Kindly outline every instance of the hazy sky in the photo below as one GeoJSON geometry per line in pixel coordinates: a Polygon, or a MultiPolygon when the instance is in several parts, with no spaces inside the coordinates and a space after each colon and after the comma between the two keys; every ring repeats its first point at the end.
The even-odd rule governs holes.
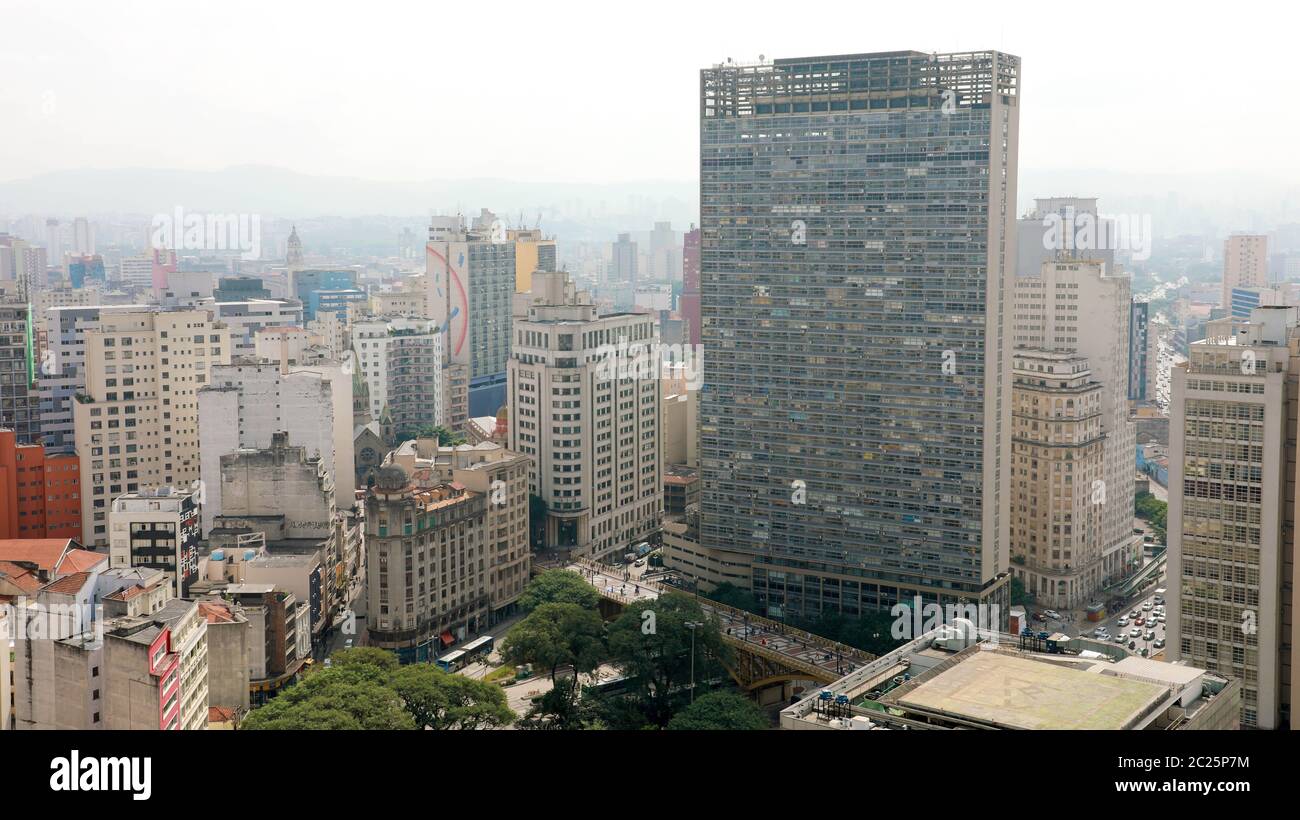
{"type": "Polygon", "coordinates": [[[753,0],[674,2],[393,2],[189,1],[0,0],[0,181],[73,168],[143,167],[212,170],[242,164],[272,165],[306,173],[398,180],[489,176],[520,180],[605,182],[650,179],[693,179],[696,174],[698,69],[714,62],[894,50],[948,51],[998,48],[1023,57],[1021,164],[1023,169],[1102,168],[1137,173],[1226,171],[1267,172],[1275,181],[1300,180],[1299,123],[1294,75],[1295,31],[1271,3],[1218,5],[1212,17],[1198,4],[1149,3],[885,2],[764,2],[753,0]]]}

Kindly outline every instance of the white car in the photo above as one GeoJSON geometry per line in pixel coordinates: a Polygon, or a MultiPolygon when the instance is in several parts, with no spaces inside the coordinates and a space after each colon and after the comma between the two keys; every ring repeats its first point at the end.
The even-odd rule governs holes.
{"type": "Polygon", "coordinates": [[[1143,611],[1150,611],[1154,606],[1151,601],[1146,601],[1142,606],[1143,611]]]}
{"type": "Polygon", "coordinates": [[[1129,620],[1127,617],[1122,617],[1117,621],[1117,625],[1120,629],[1128,626],[1129,620]]]}
{"type": "Polygon", "coordinates": [[[1128,634],[1132,637],[1136,638],[1142,634],[1141,628],[1134,627],[1130,629],[1128,634]]]}
{"type": "Polygon", "coordinates": [[[1052,610],[1047,610],[1043,613],[1046,618],[1052,620],[1061,620],[1060,614],[1052,610]]]}
{"type": "Polygon", "coordinates": [[[1120,633],[1115,636],[1113,640],[1117,643],[1122,644],[1128,640],[1124,634],[1120,633]]]}

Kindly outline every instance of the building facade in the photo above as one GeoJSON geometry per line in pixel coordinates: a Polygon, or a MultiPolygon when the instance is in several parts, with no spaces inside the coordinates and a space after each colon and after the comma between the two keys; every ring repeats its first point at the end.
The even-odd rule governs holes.
{"type": "Polygon", "coordinates": [[[1004,602],[1007,594],[1010,430],[1010,286],[1016,257],[1015,200],[1017,174],[1019,58],[998,52],[938,54],[906,51],[779,60],[757,65],[720,64],[700,71],[702,341],[709,357],[700,405],[701,546],[753,555],[753,591],[773,617],[887,609],[902,600],[1004,602]]]}

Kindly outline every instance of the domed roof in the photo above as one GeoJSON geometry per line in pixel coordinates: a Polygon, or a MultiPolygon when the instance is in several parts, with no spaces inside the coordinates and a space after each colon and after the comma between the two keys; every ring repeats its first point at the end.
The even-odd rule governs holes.
{"type": "Polygon", "coordinates": [[[390,492],[403,490],[409,483],[409,477],[405,470],[397,466],[391,465],[380,468],[376,473],[375,488],[380,491],[390,492]]]}

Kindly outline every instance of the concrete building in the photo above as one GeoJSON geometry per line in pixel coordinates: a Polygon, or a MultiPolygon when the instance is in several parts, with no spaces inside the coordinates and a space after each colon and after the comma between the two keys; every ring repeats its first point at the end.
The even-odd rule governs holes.
{"type": "Polygon", "coordinates": [[[206,537],[223,511],[221,457],[241,450],[269,448],[276,433],[286,433],[288,444],[304,447],[308,458],[319,459],[333,485],[338,486],[340,469],[347,492],[354,486],[351,453],[351,380],[340,373],[335,380],[313,371],[285,372],[280,363],[238,363],[213,367],[209,385],[198,391],[201,473],[206,494],[203,512],[203,533],[206,537]],[[348,386],[346,397],[335,397],[334,390],[339,383],[348,386]],[[339,416],[341,398],[348,402],[344,414],[339,416]]]}
{"type": "Polygon", "coordinates": [[[218,598],[201,598],[197,602],[199,613],[207,622],[208,652],[208,685],[210,706],[247,712],[250,706],[249,622],[238,605],[218,598]]]}
{"type": "Polygon", "coordinates": [[[690,230],[685,233],[683,244],[683,290],[679,302],[679,309],[688,329],[686,343],[700,345],[703,339],[700,300],[700,247],[701,240],[700,229],[692,225],[690,230]]]}
{"type": "Polygon", "coordinates": [[[390,454],[388,463],[404,469],[416,486],[429,489],[445,484],[459,485],[488,499],[485,516],[487,571],[486,581],[491,610],[491,623],[495,623],[513,612],[517,601],[529,579],[531,562],[529,535],[529,458],[490,442],[441,448],[436,439],[417,439],[405,442],[390,454]]]}
{"type": "Polygon", "coordinates": [[[1224,243],[1224,268],[1220,306],[1229,310],[1232,305],[1232,292],[1234,288],[1263,288],[1269,284],[1268,267],[1268,237],[1264,235],[1250,235],[1241,234],[1229,236],[1224,243]]]}
{"type": "Polygon", "coordinates": [[[266,300],[270,299],[272,295],[262,279],[252,276],[233,276],[220,278],[218,285],[209,295],[218,303],[236,303],[266,300]]]}
{"type": "Polygon", "coordinates": [[[74,453],[49,453],[41,444],[17,444],[14,431],[0,428],[0,539],[81,538],[80,461],[74,453]]]}
{"type": "Polygon", "coordinates": [[[1204,669],[1128,656],[1116,660],[1094,649],[1102,645],[1077,639],[1067,641],[1060,652],[1048,652],[1046,643],[977,631],[968,621],[964,627],[947,623],[856,670],[827,687],[816,689],[780,713],[781,728],[797,730],[1082,730],[1152,731],[1236,729],[1242,682],[1204,669]]]}
{"type": "Polygon", "coordinates": [[[490,212],[485,211],[475,219],[473,228],[467,229],[463,217],[434,217],[429,228],[429,241],[426,246],[426,281],[430,316],[444,333],[444,361],[447,366],[464,365],[469,381],[468,411],[466,417],[492,415],[504,404],[507,362],[511,349],[511,305],[516,283],[516,243],[508,240],[508,232],[490,212]]]}
{"type": "Polygon", "coordinates": [[[355,321],[352,326],[352,346],[369,391],[371,414],[378,419],[387,412],[398,430],[416,430],[424,426],[437,426],[445,423],[443,385],[443,348],[447,335],[437,331],[432,321],[411,317],[385,317],[355,321]]]}
{"type": "Polygon", "coordinates": [[[1072,352],[1017,351],[1013,360],[1012,423],[1011,573],[1020,578],[1039,605],[1066,610],[1081,608],[1094,600],[1108,574],[1103,560],[1103,511],[1104,440],[1101,384],[1093,379],[1086,359],[1072,352]]]}
{"type": "Polygon", "coordinates": [[[1287,443],[1296,437],[1296,418],[1300,408],[1300,311],[1293,307],[1256,308],[1249,322],[1230,319],[1209,322],[1206,339],[1191,344],[1189,362],[1173,367],[1170,417],[1167,598],[1169,657],[1239,678],[1243,684],[1241,723],[1246,728],[1274,729],[1289,725],[1292,699],[1292,647],[1296,642],[1295,581],[1292,563],[1296,476],[1295,452],[1287,443]]]}
{"type": "Polygon", "coordinates": [[[702,341],[709,361],[700,401],[701,539],[706,549],[743,551],[753,556],[753,592],[773,617],[815,617],[820,613],[886,609],[917,594],[939,600],[1005,601],[1008,592],[1010,463],[1010,290],[1015,270],[1019,57],[992,51],[945,54],[898,52],[784,59],[754,65],[720,64],[701,70],[700,124],[702,341]]]}
{"type": "Polygon", "coordinates": [[[557,267],[556,244],[555,238],[546,238],[539,228],[507,230],[507,240],[515,244],[515,293],[529,293],[532,289],[532,275],[534,271],[555,271],[557,267]]]}
{"type": "Polygon", "coordinates": [[[303,305],[292,301],[263,299],[240,302],[205,302],[203,306],[208,312],[214,322],[224,323],[229,329],[232,340],[231,357],[256,358],[256,333],[266,328],[289,327],[302,327],[304,319],[303,305]]]}
{"type": "Polygon", "coordinates": [[[308,656],[300,654],[299,631],[307,629],[307,610],[291,592],[276,589],[273,584],[231,584],[224,589],[222,596],[243,615],[248,626],[247,637],[250,706],[260,706],[285,687],[295,682],[308,656]]]}
{"type": "Polygon", "coordinates": [[[201,477],[197,391],[207,384],[213,367],[231,362],[229,329],[212,322],[204,310],[101,314],[98,328],[85,330],[86,352],[85,392],[74,399],[74,429],[81,465],[83,543],[98,546],[108,546],[108,512],[113,498],[144,489],[166,486],[195,487],[201,477]]]}
{"type": "Polygon", "coordinates": [[[429,317],[428,294],[422,275],[404,281],[404,287],[390,291],[378,292],[370,296],[370,314],[377,316],[396,315],[400,316],[429,317]]]}
{"type": "Polygon", "coordinates": [[[147,567],[165,571],[174,585],[174,597],[181,598],[188,596],[189,586],[198,576],[198,548],[200,537],[200,509],[196,496],[203,495],[173,486],[125,493],[112,501],[110,516],[109,546],[110,566],[114,568],[147,567]]]}
{"type": "MultiPolygon", "coordinates": [[[[1141,544],[1132,531],[1135,428],[1130,417],[1128,401],[1131,276],[1121,270],[1107,267],[1103,261],[1083,258],[1064,258],[1044,263],[1037,276],[1021,276],[1015,280],[1014,343],[1016,354],[1027,351],[1074,352],[1086,360],[1093,379],[1101,384],[1101,425],[1104,436],[1104,471],[1097,489],[1102,502],[1101,557],[1101,578],[1117,579],[1141,566],[1141,544]]],[[[1016,474],[1033,467],[1018,455],[1011,465],[1016,474]]],[[[1028,545],[1013,545],[1013,554],[1026,551],[1028,545]]],[[[1029,493],[1043,498],[1045,487],[1029,493]]],[[[1097,589],[1086,583],[1084,595],[1097,589]]]]}
{"type": "Polygon", "coordinates": [[[214,298],[213,273],[205,271],[178,271],[169,274],[167,286],[159,296],[159,303],[167,307],[193,309],[200,306],[204,301],[214,298]]]}
{"type": "Polygon", "coordinates": [[[306,307],[304,318],[309,321],[315,319],[316,315],[311,308],[313,292],[323,290],[329,291],[352,290],[357,289],[357,271],[352,269],[296,269],[290,265],[288,288],[289,295],[306,307]]]}
{"type": "Polygon", "coordinates": [[[1098,215],[1097,198],[1064,197],[1036,198],[1034,206],[1027,215],[1017,220],[1018,249],[1016,276],[1037,276],[1043,264],[1061,257],[1086,258],[1102,262],[1108,271],[1115,266],[1115,251],[1120,243],[1115,222],[1098,215]]]}
{"type": "Polygon", "coordinates": [[[532,298],[526,315],[515,317],[513,348],[509,367],[510,449],[530,457],[530,488],[546,503],[545,547],[598,558],[621,554],[627,546],[649,538],[658,530],[663,509],[660,437],[661,406],[657,336],[651,316],[623,312],[599,317],[588,293],[577,291],[567,273],[540,272],[534,276],[532,298]]]}
{"type": "Polygon", "coordinates": [[[488,568],[486,516],[488,497],[453,484],[421,489],[400,467],[386,466],[377,472],[376,483],[367,490],[365,509],[367,565],[367,645],[395,651],[404,662],[426,662],[441,654],[443,649],[488,627],[491,608],[487,579],[488,568]]]}

